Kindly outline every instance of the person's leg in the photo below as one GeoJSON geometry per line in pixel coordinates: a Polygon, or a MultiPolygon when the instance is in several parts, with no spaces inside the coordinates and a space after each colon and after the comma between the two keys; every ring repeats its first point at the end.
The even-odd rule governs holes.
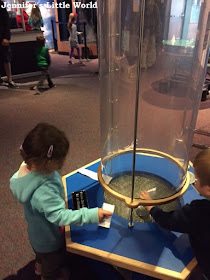
{"type": "Polygon", "coordinates": [[[81,51],[79,46],[75,49],[77,49],[77,53],[81,64],[84,65],[85,65],[82,60],[81,51]]]}
{"type": "Polygon", "coordinates": [[[74,47],[72,47],[71,46],[69,55],[70,59],[72,59],[74,50],[74,47]]]}
{"type": "Polygon", "coordinates": [[[36,260],[35,265],[35,274],[39,276],[41,275],[41,263],[40,262],[36,260]]]}
{"type": "Polygon", "coordinates": [[[73,64],[72,57],[73,57],[74,47],[70,47],[70,51],[69,56],[70,60],[69,61],[70,64],[73,64]]]}
{"type": "Polygon", "coordinates": [[[44,81],[48,78],[47,71],[47,67],[43,66],[44,67],[40,67],[41,73],[41,75],[38,83],[37,86],[39,89],[42,85],[43,87],[44,81]]]}
{"type": "Polygon", "coordinates": [[[3,61],[5,73],[6,73],[8,82],[10,88],[15,88],[19,87],[12,81],[11,64],[10,62],[11,60],[11,51],[9,46],[4,46],[3,48],[2,46],[3,61]]]}
{"type": "Polygon", "coordinates": [[[80,47],[75,48],[77,49],[77,53],[80,60],[81,60],[81,54],[80,47]]]}
{"type": "Polygon", "coordinates": [[[67,280],[69,279],[69,275],[62,267],[65,263],[65,250],[63,249],[62,249],[49,253],[36,253],[41,259],[42,268],[41,279],[44,280],[67,280]]]}
{"type": "MultiPolygon", "coordinates": [[[[41,265],[41,258],[40,260],[39,256],[36,255],[35,263],[35,268],[34,266],[35,272],[35,274],[39,276],[41,275],[41,270],[42,266],[41,265]]],[[[36,254],[36,252],[34,253],[36,254]]]]}
{"type": "Polygon", "coordinates": [[[4,62],[4,68],[7,76],[8,84],[10,88],[18,88],[17,84],[12,80],[11,67],[11,66],[10,62],[4,62]]]}
{"type": "Polygon", "coordinates": [[[7,76],[8,82],[9,83],[13,82],[12,81],[11,69],[11,65],[10,62],[4,62],[4,68],[7,76]]]}
{"type": "Polygon", "coordinates": [[[3,79],[1,77],[1,72],[0,75],[0,85],[3,85],[4,83],[3,79]]]}
{"type": "Polygon", "coordinates": [[[1,77],[1,76],[2,72],[1,74],[3,67],[3,62],[2,49],[1,51],[2,48],[0,44],[0,85],[3,85],[4,82],[2,78],[1,77]]]}
{"type": "Polygon", "coordinates": [[[55,85],[51,79],[48,69],[46,72],[48,84],[50,88],[55,87],[55,85]]]}
{"type": "Polygon", "coordinates": [[[3,85],[4,83],[3,79],[1,77],[2,72],[4,68],[4,63],[5,59],[4,55],[5,57],[4,52],[4,48],[1,44],[1,39],[0,41],[0,85],[3,85]]]}
{"type": "Polygon", "coordinates": [[[2,50],[1,39],[0,41],[0,83],[3,83],[3,80],[1,78],[1,73],[3,65],[3,57],[2,50]]]}
{"type": "Polygon", "coordinates": [[[39,256],[33,248],[32,248],[35,254],[35,262],[34,271],[36,275],[40,276],[41,274],[41,260],[39,256]]]}
{"type": "Polygon", "coordinates": [[[36,86],[30,88],[33,90],[35,90],[36,93],[34,94],[38,95],[41,94],[40,87],[45,83],[43,82],[47,79],[47,75],[46,71],[47,71],[46,69],[48,68],[44,67],[40,67],[41,73],[41,75],[39,80],[36,86]]]}

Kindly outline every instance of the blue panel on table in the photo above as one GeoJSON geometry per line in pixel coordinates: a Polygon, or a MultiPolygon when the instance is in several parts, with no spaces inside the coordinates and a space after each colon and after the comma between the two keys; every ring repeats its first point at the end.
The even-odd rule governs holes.
{"type": "Polygon", "coordinates": [[[135,223],[132,229],[128,228],[128,221],[114,214],[112,219],[111,228],[107,229],[99,227],[95,224],[87,225],[80,227],[71,226],[71,241],[104,251],[122,256],[142,262],[176,271],[181,272],[192,259],[193,255],[192,251],[189,245],[189,241],[187,235],[170,232],[162,229],[154,223],[135,223]]]}
{"type": "MultiPolygon", "coordinates": [[[[94,224],[85,225],[81,227],[71,226],[71,240],[76,243],[82,244],[89,247],[94,248],[128,258],[156,266],[168,269],[173,271],[180,272],[187,266],[194,256],[187,235],[168,231],[160,227],[155,223],[134,223],[134,228],[128,228],[128,221],[118,215],[114,214],[112,218],[111,228],[109,229],[98,227],[98,225],[94,224]]],[[[71,192],[83,189],[87,191],[88,200],[90,204],[90,207],[100,206],[104,200],[103,191],[99,183],[81,174],[75,173],[66,179],[68,197],[70,197],[71,192]]],[[[193,187],[191,185],[182,198],[184,204],[188,203],[195,199],[200,199],[200,197],[193,187]]],[[[97,163],[87,168],[88,169],[96,172],[100,162],[97,163]]]]}

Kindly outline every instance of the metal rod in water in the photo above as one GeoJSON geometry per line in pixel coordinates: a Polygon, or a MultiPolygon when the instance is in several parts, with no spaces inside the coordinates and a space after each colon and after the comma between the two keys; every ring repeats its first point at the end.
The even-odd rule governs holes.
{"type": "Polygon", "coordinates": [[[130,211],[130,221],[128,225],[130,228],[134,226],[133,221],[133,208],[131,208],[130,211]]]}
{"type": "MultiPolygon", "coordinates": [[[[140,10],[140,22],[139,27],[140,25],[139,36],[139,48],[138,53],[137,70],[136,89],[136,94],[135,113],[134,133],[134,139],[133,144],[134,142],[133,152],[133,156],[132,175],[132,187],[131,198],[131,202],[133,202],[134,195],[135,179],[135,172],[136,152],[137,133],[138,113],[139,93],[139,83],[141,68],[141,58],[142,50],[141,52],[142,46],[143,36],[144,16],[145,4],[145,0],[141,2],[143,3],[142,4],[140,10]]],[[[133,225],[133,209],[131,209],[130,218],[129,227],[132,227],[133,225]]]]}

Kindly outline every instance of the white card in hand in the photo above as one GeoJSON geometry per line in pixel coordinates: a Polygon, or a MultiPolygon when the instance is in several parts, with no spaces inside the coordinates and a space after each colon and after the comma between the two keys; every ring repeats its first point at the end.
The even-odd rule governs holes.
{"type": "MultiPolygon", "coordinates": [[[[111,220],[112,216],[107,216],[109,217],[105,217],[103,221],[98,224],[99,226],[107,228],[110,228],[111,220]]],[[[107,204],[108,203],[103,203],[102,208],[104,210],[114,213],[114,211],[115,205],[107,204]]]]}

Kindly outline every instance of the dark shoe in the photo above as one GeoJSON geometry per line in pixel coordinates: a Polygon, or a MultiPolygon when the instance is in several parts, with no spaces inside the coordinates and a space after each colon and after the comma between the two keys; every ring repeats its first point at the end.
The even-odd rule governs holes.
{"type": "Polygon", "coordinates": [[[8,83],[8,87],[11,88],[19,88],[17,84],[14,82],[12,81],[8,83]]]}
{"type": "Polygon", "coordinates": [[[52,83],[53,84],[49,84],[49,88],[53,88],[57,86],[56,85],[52,83]]]}

